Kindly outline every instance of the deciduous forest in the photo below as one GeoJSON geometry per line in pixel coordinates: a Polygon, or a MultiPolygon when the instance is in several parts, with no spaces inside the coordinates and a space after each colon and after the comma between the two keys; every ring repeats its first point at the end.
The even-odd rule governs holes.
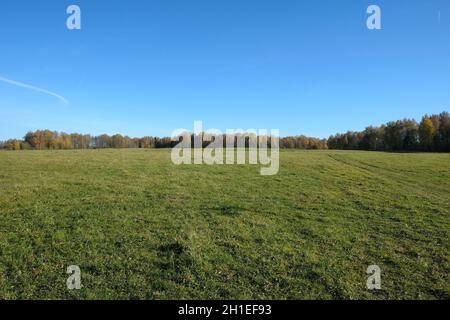
{"type": "MultiPolygon", "coordinates": [[[[420,123],[413,119],[406,119],[389,122],[378,127],[369,126],[363,131],[359,132],[349,131],[345,133],[339,133],[324,139],[302,136],[288,136],[280,139],[280,148],[289,149],[333,149],[379,151],[389,151],[398,152],[402,151],[439,152],[450,152],[450,116],[448,112],[443,112],[439,114],[423,116],[420,123]]],[[[49,130],[29,131],[22,140],[12,139],[5,141],[0,141],[0,149],[11,150],[40,150],[75,149],[120,148],[170,148],[178,144],[169,137],[159,137],[147,136],[139,138],[133,138],[119,134],[111,135],[104,134],[96,136],[88,134],[58,132],[49,130]]]]}

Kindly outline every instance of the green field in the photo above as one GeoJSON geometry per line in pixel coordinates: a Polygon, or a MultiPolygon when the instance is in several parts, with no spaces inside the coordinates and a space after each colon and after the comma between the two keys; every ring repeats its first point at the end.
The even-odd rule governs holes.
{"type": "Polygon", "coordinates": [[[251,299],[450,299],[450,154],[398,154],[343,151],[282,151],[279,175],[261,177],[258,166],[194,165],[176,166],[171,163],[169,150],[110,150],[0,152],[0,298],[98,299],[216,299],[220,298],[251,299]],[[370,291],[366,289],[367,267],[373,264],[380,265],[382,272],[382,291],[370,291]],[[82,290],[67,290],[66,267],[79,264],[82,274],[82,290]]]}

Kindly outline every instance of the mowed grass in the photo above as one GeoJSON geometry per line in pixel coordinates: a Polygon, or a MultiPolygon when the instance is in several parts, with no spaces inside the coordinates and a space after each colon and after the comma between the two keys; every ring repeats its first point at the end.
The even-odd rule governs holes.
{"type": "Polygon", "coordinates": [[[175,166],[170,159],[170,150],[81,150],[63,151],[0,152],[0,299],[261,299],[449,299],[450,247],[450,154],[400,154],[336,151],[281,151],[280,174],[273,176],[260,176],[258,166],[195,165],[175,166]],[[374,292],[366,289],[367,266],[377,264],[382,269],[382,290],[374,292]],[[68,290],[66,268],[70,265],[81,266],[82,290],[68,290]]]}

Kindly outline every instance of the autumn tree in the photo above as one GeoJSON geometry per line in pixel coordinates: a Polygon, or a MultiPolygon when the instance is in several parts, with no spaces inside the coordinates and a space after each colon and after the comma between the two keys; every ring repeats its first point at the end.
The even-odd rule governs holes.
{"type": "Polygon", "coordinates": [[[433,143],[436,132],[436,128],[431,120],[428,116],[424,116],[420,124],[419,129],[420,144],[423,150],[431,150],[433,146],[433,143]]]}

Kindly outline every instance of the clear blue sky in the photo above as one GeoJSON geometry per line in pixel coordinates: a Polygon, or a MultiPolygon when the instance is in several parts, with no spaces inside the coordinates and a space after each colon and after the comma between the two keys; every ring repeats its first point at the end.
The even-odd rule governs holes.
{"type": "Polygon", "coordinates": [[[300,134],[322,137],[348,130],[361,130],[368,126],[406,117],[420,118],[424,113],[435,113],[450,109],[450,0],[371,0],[311,0],[307,1],[293,0],[113,0],[105,1],[1,0],[0,5],[0,76],[57,93],[70,101],[67,105],[53,96],[0,81],[0,139],[21,137],[29,130],[41,129],[98,134],[103,133],[120,133],[132,136],[155,135],[169,135],[176,128],[193,129],[193,120],[203,120],[205,128],[225,129],[230,128],[279,128],[282,136],[300,134]],[[82,12],[82,31],[69,31],[66,27],[66,7],[71,4],[80,5],[82,12]],[[382,31],[371,31],[366,28],[366,10],[369,4],[378,4],[382,10],[382,31]]]}

